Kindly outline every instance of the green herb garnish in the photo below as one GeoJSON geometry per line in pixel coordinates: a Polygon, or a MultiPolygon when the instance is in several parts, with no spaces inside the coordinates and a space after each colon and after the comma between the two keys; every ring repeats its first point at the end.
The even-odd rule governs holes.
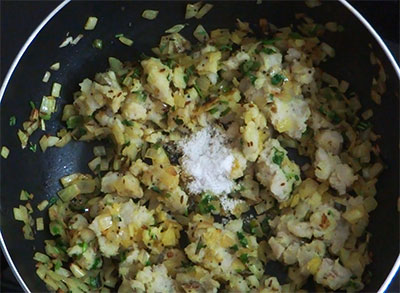
{"type": "Polygon", "coordinates": [[[232,249],[234,251],[238,251],[238,249],[239,249],[237,244],[234,245],[229,248],[232,249]]]}
{"type": "Polygon", "coordinates": [[[157,193],[161,193],[161,191],[157,186],[153,186],[151,187],[150,188],[150,189],[157,193]]]}
{"type": "Polygon", "coordinates": [[[284,75],[280,74],[275,74],[271,79],[271,84],[274,85],[278,85],[282,83],[286,78],[284,75]]]}
{"type": "Polygon", "coordinates": [[[282,151],[277,150],[279,149],[274,148],[275,151],[272,159],[273,163],[277,164],[277,165],[281,166],[282,163],[284,158],[284,152],[282,151]]]}
{"type": "Polygon", "coordinates": [[[262,52],[268,55],[275,54],[276,52],[274,49],[270,48],[263,48],[259,51],[262,52]]]}
{"type": "Polygon", "coordinates": [[[12,126],[16,125],[16,117],[15,116],[11,116],[9,120],[9,125],[12,126]]]}
{"type": "Polygon", "coordinates": [[[218,112],[218,108],[216,107],[213,108],[208,111],[210,114],[214,114],[214,113],[218,112]]]}
{"type": "Polygon", "coordinates": [[[248,261],[248,254],[244,253],[246,254],[241,254],[239,258],[240,259],[242,263],[246,264],[248,261]]]}
{"type": "Polygon", "coordinates": [[[32,142],[30,142],[30,144],[29,149],[33,152],[35,153],[37,150],[37,145],[36,144],[32,144],[32,142]]]}
{"type": "Polygon", "coordinates": [[[228,107],[222,112],[221,112],[220,116],[222,117],[226,115],[230,112],[231,108],[229,107],[228,107]]]}
{"type": "Polygon", "coordinates": [[[214,197],[209,194],[204,194],[199,204],[198,205],[199,212],[202,214],[206,214],[211,212],[211,211],[215,210],[215,207],[209,203],[216,198],[214,198],[214,197]]]}
{"type": "Polygon", "coordinates": [[[123,120],[121,123],[126,126],[134,126],[134,122],[132,121],[127,120],[123,120]]]}
{"type": "Polygon", "coordinates": [[[93,48],[100,49],[100,51],[103,47],[103,43],[101,39],[95,39],[92,44],[93,48]]]}
{"type": "Polygon", "coordinates": [[[185,122],[181,119],[176,117],[176,118],[173,119],[177,125],[181,125],[185,122]]]}
{"type": "Polygon", "coordinates": [[[241,245],[244,247],[247,247],[248,246],[248,242],[246,238],[242,232],[237,232],[237,236],[241,245]]]}

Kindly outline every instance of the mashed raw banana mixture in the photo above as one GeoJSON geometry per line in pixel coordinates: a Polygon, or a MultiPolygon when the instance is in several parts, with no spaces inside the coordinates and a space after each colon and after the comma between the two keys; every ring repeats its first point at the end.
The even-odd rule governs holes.
{"type": "MultiPolygon", "coordinates": [[[[72,104],[65,106],[62,119],[68,127],[59,132],[60,140],[100,141],[104,144],[94,147],[94,159],[88,164],[94,174],[74,174],[60,179],[64,188],[58,193],[59,199],[49,208],[51,240],[45,241],[45,254],[36,252],[37,273],[50,289],[59,292],[116,291],[129,292],[298,292],[309,278],[316,284],[311,290],[361,290],[368,275],[363,270],[372,261],[367,247],[370,236],[365,230],[368,223],[368,213],[376,208],[376,178],[382,169],[376,144],[378,136],[372,132],[366,113],[361,120],[357,115],[361,107],[357,94],[348,91],[349,83],[337,79],[319,68],[320,63],[335,56],[334,49],[319,39],[326,30],[334,30],[334,23],[323,27],[300,15],[301,22],[295,33],[291,27],[277,28],[260,19],[263,36],[255,36],[248,23],[238,21],[236,30],[217,29],[207,33],[202,26],[197,27],[194,35],[200,42],[194,46],[177,31],[162,37],[158,48],[153,49],[156,57],[144,57],[137,61],[123,63],[111,56],[109,70],[82,81],[72,104]],[[265,272],[273,261],[286,266],[288,278],[282,279],[265,272]]],[[[53,136],[41,139],[42,149],[54,145],[53,136]]]]}

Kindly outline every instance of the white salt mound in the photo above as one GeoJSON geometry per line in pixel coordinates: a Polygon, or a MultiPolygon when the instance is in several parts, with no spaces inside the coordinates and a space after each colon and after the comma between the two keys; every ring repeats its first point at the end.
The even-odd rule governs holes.
{"type": "Polygon", "coordinates": [[[184,172],[192,177],[192,181],[189,182],[187,187],[191,193],[197,194],[208,191],[216,195],[230,193],[235,183],[229,178],[233,164],[234,158],[230,150],[224,145],[225,138],[220,131],[208,126],[190,136],[189,138],[181,141],[179,145],[183,152],[182,165],[184,172]]]}

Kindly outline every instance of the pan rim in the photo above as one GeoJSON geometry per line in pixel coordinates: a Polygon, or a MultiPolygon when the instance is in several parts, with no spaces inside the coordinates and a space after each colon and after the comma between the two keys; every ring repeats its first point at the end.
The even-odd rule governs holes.
{"type": "MultiPolygon", "coordinates": [[[[57,6],[39,25],[32,33],[19,51],[12,63],[4,79],[0,89],[0,104],[3,98],[9,82],[18,64],[28,48],[43,28],[62,8],[68,4],[72,0],[65,0],[57,6]]],[[[378,43],[393,67],[399,80],[400,80],[400,69],[392,54],[385,43],[380,36],[366,19],[346,0],[337,0],[345,7],[363,24],[378,43]]],[[[0,228],[0,245],[4,255],[13,273],[19,284],[25,292],[31,292],[19,272],[12,259],[5,242],[2,234],[2,230],[0,228]]],[[[380,293],[385,292],[399,269],[400,265],[400,254],[399,254],[390,272],[378,291],[380,293]]]]}

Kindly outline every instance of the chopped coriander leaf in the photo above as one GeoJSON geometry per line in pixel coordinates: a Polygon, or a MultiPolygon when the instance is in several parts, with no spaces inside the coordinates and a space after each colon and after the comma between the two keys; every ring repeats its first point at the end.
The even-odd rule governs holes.
{"type": "Polygon", "coordinates": [[[16,117],[15,116],[11,116],[9,120],[9,125],[12,126],[16,125],[16,117]]]}
{"type": "Polygon", "coordinates": [[[49,202],[48,205],[49,207],[53,205],[57,202],[58,198],[55,196],[54,196],[50,198],[48,202],[49,202]]]}
{"type": "Polygon", "coordinates": [[[36,152],[37,150],[37,145],[36,144],[32,144],[30,141],[30,145],[29,148],[32,152],[36,152]]]}
{"type": "Polygon", "coordinates": [[[29,103],[32,109],[36,109],[36,106],[34,102],[32,101],[29,102],[29,103]]]}
{"type": "Polygon", "coordinates": [[[261,64],[257,61],[253,61],[249,60],[244,62],[240,65],[240,69],[243,74],[247,74],[250,71],[255,71],[259,69],[260,65],[261,64]]]}
{"type": "Polygon", "coordinates": [[[206,214],[211,212],[211,211],[215,210],[215,207],[209,203],[213,200],[214,200],[214,197],[209,194],[204,194],[199,204],[198,205],[198,209],[201,214],[206,214]]]}
{"type": "Polygon", "coordinates": [[[248,254],[244,253],[246,254],[241,254],[239,258],[240,259],[242,263],[246,264],[248,261],[248,254]]]}
{"type": "Polygon", "coordinates": [[[247,247],[248,246],[248,242],[246,238],[242,232],[237,232],[237,236],[241,245],[244,247],[247,247]]]}
{"type": "Polygon", "coordinates": [[[100,49],[104,48],[103,47],[103,43],[101,39],[95,39],[92,44],[93,48],[100,49]]]}
{"type": "Polygon", "coordinates": [[[98,257],[94,260],[94,262],[91,268],[89,269],[93,270],[91,269],[95,269],[99,268],[99,266],[101,263],[101,259],[102,258],[98,257]]]}
{"type": "Polygon", "coordinates": [[[141,74],[141,71],[139,67],[135,67],[133,70],[132,77],[135,78],[139,78],[141,74]]]}
{"type": "Polygon", "coordinates": [[[362,131],[367,129],[371,127],[373,125],[369,122],[367,122],[361,121],[363,122],[359,122],[359,123],[356,127],[358,128],[356,129],[362,130],[362,131]]]}
{"type": "Polygon", "coordinates": [[[221,112],[220,116],[222,117],[226,115],[230,112],[231,108],[229,107],[228,107],[223,111],[221,112]]]}
{"type": "Polygon", "coordinates": [[[82,116],[75,115],[70,117],[69,117],[67,121],[66,120],[67,128],[70,129],[74,129],[82,125],[83,124],[83,120],[82,116]]]}
{"type": "Polygon", "coordinates": [[[158,143],[153,144],[153,148],[157,150],[158,149],[161,147],[161,143],[160,142],[156,142],[158,143]]]}
{"type": "Polygon", "coordinates": [[[138,94],[137,95],[138,100],[144,102],[145,102],[147,98],[147,94],[143,91],[138,91],[134,93],[138,94]]]}
{"type": "Polygon", "coordinates": [[[176,117],[176,118],[173,119],[177,125],[183,125],[184,121],[181,119],[176,117]]]}
{"type": "Polygon", "coordinates": [[[57,260],[54,267],[55,271],[56,271],[61,268],[62,264],[62,262],[61,261],[57,259],[57,260]]]}
{"type": "Polygon", "coordinates": [[[262,48],[260,52],[262,52],[268,55],[275,54],[276,52],[274,49],[270,48],[262,48]]]}
{"type": "Polygon", "coordinates": [[[175,61],[171,59],[167,59],[165,62],[166,65],[171,69],[173,69],[176,64],[176,63],[175,61]]]}
{"type": "Polygon", "coordinates": [[[198,254],[199,253],[201,249],[206,247],[206,245],[204,245],[201,241],[200,239],[197,244],[195,254],[198,254]]]}
{"type": "Polygon", "coordinates": [[[122,253],[121,251],[119,255],[120,261],[120,262],[124,262],[126,260],[127,256],[126,253],[127,255],[126,251],[122,251],[122,253]]]}
{"type": "Polygon", "coordinates": [[[279,149],[274,148],[275,151],[272,159],[273,163],[277,164],[277,165],[281,166],[282,163],[284,158],[284,152],[277,150],[279,149]]]}
{"type": "Polygon", "coordinates": [[[216,114],[214,113],[218,112],[218,108],[216,107],[212,108],[208,111],[210,114],[216,114]]]}
{"type": "Polygon", "coordinates": [[[122,124],[126,126],[134,126],[134,122],[133,121],[129,121],[125,119],[125,120],[122,121],[122,124]]]}
{"type": "Polygon", "coordinates": [[[161,191],[157,186],[153,186],[151,187],[150,188],[150,189],[157,193],[161,193],[161,191]]]}
{"type": "Polygon", "coordinates": [[[151,264],[152,264],[150,260],[147,260],[145,264],[145,266],[151,266],[151,264]]]}
{"type": "Polygon", "coordinates": [[[40,116],[42,119],[47,121],[51,119],[51,114],[42,114],[41,112],[40,116]]]}
{"type": "Polygon", "coordinates": [[[280,74],[275,74],[271,79],[271,84],[274,85],[278,85],[282,83],[285,79],[286,77],[284,75],[280,74]]]}
{"type": "Polygon", "coordinates": [[[93,288],[99,288],[101,287],[101,283],[100,274],[99,274],[95,277],[90,277],[89,280],[89,285],[93,288]]]}
{"type": "Polygon", "coordinates": [[[229,248],[232,249],[234,251],[238,251],[238,249],[239,249],[237,244],[234,245],[229,248]]]}
{"type": "Polygon", "coordinates": [[[228,44],[229,45],[222,45],[219,49],[223,51],[231,51],[233,50],[232,45],[228,44]]]}
{"type": "Polygon", "coordinates": [[[198,94],[199,94],[200,98],[204,98],[204,97],[200,89],[197,85],[198,84],[194,84],[194,87],[198,94]]]}
{"type": "Polygon", "coordinates": [[[336,112],[332,111],[328,113],[328,117],[334,125],[335,124],[339,124],[342,120],[338,114],[336,112]]]}
{"type": "Polygon", "coordinates": [[[88,248],[88,244],[85,242],[78,244],[82,249],[82,254],[86,252],[88,248]]]}
{"type": "Polygon", "coordinates": [[[250,73],[247,73],[247,75],[253,85],[254,85],[256,80],[257,80],[257,77],[254,75],[250,73]]]}
{"type": "Polygon", "coordinates": [[[195,69],[194,65],[191,65],[190,67],[186,69],[186,73],[184,77],[185,83],[187,83],[192,75],[194,74],[195,70],[195,69]]]}

